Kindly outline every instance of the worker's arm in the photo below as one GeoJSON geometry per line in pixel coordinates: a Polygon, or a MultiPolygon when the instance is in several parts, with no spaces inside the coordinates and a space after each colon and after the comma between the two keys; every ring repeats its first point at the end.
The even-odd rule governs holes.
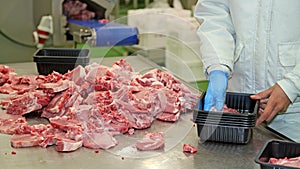
{"type": "Polygon", "coordinates": [[[235,39],[235,33],[231,18],[227,0],[199,0],[195,8],[194,17],[199,21],[200,25],[197,33],[200,39],[200,48],[202,60],[204,66],[205,72],[207,75],[213,70],[220,70],[226,72],[230,77],[234,61],[235,39]]]}
{"type": "Polygon", "coordinates": [[[282,80],[278,81],[275,85],[268,89],[255,95],[251,96],[252,99],[260,99],[261,101],[260,107],[261,109],[259,118],[257,120],[256,125],[258,125],[264,121],[270,122],[279,112],[285,112],[290,104],[297,100],[297,96],[299,99],[300,93],[300,57],[296,57],[299,59],[295,62],[296,65],[293,70],[289,72],[284,75],[282,80]]]}
{"type": "Polygon", "coordinates": [[[198,32],[200,40],[200,48],[202,60],[204,67],[205,74],[207,75],[209,82],[204,101],[204,110],[208,111],[214,106],[217,110],[221,110],[224,104],[228,82],[228,76],[231,76],[234,60],[234,54],[235,44],[234,35],[235,33],[232,23],[229,9],[227,0],[199,0],[196,6],[194,16],[199,21],[200,25],[198,32]]]}

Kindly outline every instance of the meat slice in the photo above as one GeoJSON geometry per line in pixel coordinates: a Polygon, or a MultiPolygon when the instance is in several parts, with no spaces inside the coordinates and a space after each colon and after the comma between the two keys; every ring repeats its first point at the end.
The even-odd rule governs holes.
{"type": "Polygon", "coordinates": [[[135,145],[135,146],[138,150],[143,151],[155,150],[164,148],[165,143],[164,139],[164,135],[163,132],[156,132],[152,133],[146,133],[146,134],[143,138],[143,139],[138,141],[135,145]]]}
{"type": "Polygon", "coordinates": [[[58,139],[56,145],[56,151],[63,152],[67,152],[74,151],[80,148],[81,146],[82,148],[82,142],[83,142],[82,140],[76,141],[71,139],[67,139],[63,138],[64,139],[58,139]]]}
{"type": "Polygon", "coordinates": [[[8,114],[22,115],[35,111],[40,110],[51,101],[51,96],[41,91],[36,90],[36,91],[24,93],[25,94],[14,97],[11,97],[11,99],[6,106],[7,107],[6,109],[8,114]]]}
{"type": "Polygon", "coordinates": [[[14,94],[18,92],[16,90],[12,88],[11,84],[7,83],[6,83],[1,86],[0,87],[0,93],[5,94],[14,94]]]}
{"type": "Polygon", "coordinates": [[[132,117],[133,116],[135,120],[135,125],[134,123],[133,128],[140,129],[145,129],[150,127],[154,119],[152,115],[150,114],[152,113],[143,114],[145,113],[132,113],[132,117]]]}
{"type": "Polygon", "coordinates": [[[55,128],[65,131],[74,130],[78,131],[78,133],[80,133],[82,129],[81,128],[81,124],[77,120],[69,118],[70,117],[65,116],[59,117],[61,116],[57,116],[53,118],[50,118],[49,120],[51,125],[55,128]]]}
{"type": "Polygon", "coordinates": [[[19,115],[12,115],[8,114],[0,113],[0,133],[10,134],[14,134],[24,126],[28,125],[25,118],[19,115]]]}
{"type": "Polygon", "coordinates": [[[41,75],[37,76],[37,79],[39,79],[43,81],[45,83],[53,83],[57,82],[62,79],[64,79],[64,76],[61,74],[55,71],[51,72],[53,73],[46,75],[48,76],[41,75]]]}
{"type": "Polygon", "coordinates": [[[111,103],[113,99],[112,100],[111,92],[109,91],[98,91],[90,93],[87,97],[83,102],[86,104],[91,105],[102,102],[106,104],[110,104],[111,103]]]}
{"type": "Polygon", "coordinates": [[[99,133],[93,132],[87,132],[89,133],[85,133],[83,140],[83,146],[88,148],[95,149],[100,149],[98,148],[104,149],[106,150],[115,146],[119,143],[118,142],[110,133],[106,132],[99,133]]]}
{"type": "Polygon", "coordinates": [[[180,116],[180,115],[179,111],[177,114],[164,112],[162,113],[157,114],[156,119],[159,120],[167,122],[174,122],[178,120],[180,116]]]}
{"type": "Polygon", "coordinates": [[[29,134],[14,134],[11,138],[11,146],[15,148],[23,148],[28,147],[39,146],[39,145],[43,140],[44,138],[41,136],[29,134]]]}
{"type": "Polygon", "coordinates": [[[197,148],[196,148],[193,146],[189,144],[183,144],[183,152],[188,153],[194,154],[198,152],[197,148]]]}
{"type": "Polygon", "coordinates": [[[179,108],[178,97],[177,93],[171,90],[165,89],[167,88],[163,88],[158,91],[158,98],[160,102],[160,106],[163,112],[172,113],[176,114],[179,113],[179,108]]]}
{"type": "MultiPolygon", "coordinates": [[[[77,100],[74,97],[80,98],[76,86],[73,86],[69,88],[61,93],[56,94],[54,98],[51,101],[43,110],[42,117],[49,118],[57,116],[63,116],[66,112],[69,107],[73,106],[74,103],[81,100],[77,100]]],[[[81,103],[76,103],[79,104],[81,103]]]]}
{"type": "Polygon", "coordinates": [[[0,86],[1,86],[9,81],[10,77],[10,74],[14,73],[15,74],[13,69],[12,69],[5,65],[0,65],[0,86]]]}
{"type": "Polygon", "coordinates": [[[65,90],[69,88],[70,85],[71,87],[72,83],[72,82],[68,80],[60,80],[56,82],[46,83],[44,83],[40,85],[40,88],[50,93],[57,93],[65,90]]]}
{"type": "Polygon", "coordinates": [[[132,66],[127,62],[126,63],[125,59],[120,59],[120,60],[115,62],[112,66],[113,69],[121,69],[127,71],[132,72],[133,70],[132,66]]]}
{"type": "Polygon", "coordinates": [[[86,72],[84,68],[80,65],[78,65],[78,66],[64,75],[64,76],[70,78],[68,79],[78,85],[81,85],[85,80],[86,72]]]}

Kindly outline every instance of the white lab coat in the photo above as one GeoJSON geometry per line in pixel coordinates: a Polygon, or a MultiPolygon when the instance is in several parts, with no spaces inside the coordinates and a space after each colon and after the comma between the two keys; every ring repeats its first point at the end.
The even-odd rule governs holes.
{"type": "Polygon", "coordinates": [[[229,91],[249,93],[258,93],[272,86],[277,82],[285,92],[293,103],[289,108],[289,111],[296,111],[300,112],[300,96],[300,0],[198,0],[194,15],[201,25],[198,31],[201,43],[200,47],[203,64],[206,74],[212,70],[219,69],[228,72],[231,77],[228,86],[229,91]]]}

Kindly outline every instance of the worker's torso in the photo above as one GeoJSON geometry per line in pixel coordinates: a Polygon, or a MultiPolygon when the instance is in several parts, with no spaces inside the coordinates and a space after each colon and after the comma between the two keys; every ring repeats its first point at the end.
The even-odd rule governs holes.
{"type": "Polygon", "coordinates": [[[282,78],[285,73],[291,70],[295,67],[297,57],[300,57],[300,0],[262,0],[250,1],[230,0],[230,10],[232,19],[236,32],[236,40],[235,63],[233,76],[229,83],[229,90],[234,91],[241,92],[256,93],[266,89],[273,85],[282,78]]]}

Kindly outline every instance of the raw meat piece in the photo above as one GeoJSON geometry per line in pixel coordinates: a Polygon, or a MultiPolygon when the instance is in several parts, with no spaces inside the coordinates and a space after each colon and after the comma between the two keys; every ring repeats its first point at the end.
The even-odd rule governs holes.
{"type": "Polygon", "coordinates": [[[97,149],[101,148],[106,150],[115,146],[119,143],[118,142],[112,135],[107,132],[103,132],[101,133],[85,133],[83,140],[83,146],[88,148],[97,149]]]}
{"type": "MultiPolygon", "coordinates": [[[[225,103],[221,111],[223,112],[227,112],[236,114],[240,114],[239,113],[237,110],[227,107],[227,106],[225,103]]],[[[211,111],[220,112],[214,107],[213,107],[209,110],[211,111]]]]}
{"type": "Polygon", "coordinates": [[[132,113],[148,113],[148,110],[142,110],[131,104],[127,102],[121,100],[115,99],[114,102],[121,107],[122,107],[126,110],[127,110],[132,113]]]}
{"type": "Polygon", "coordinates": [[[28,92],[16,97],[12,97],[8,104],[6,105],[4,104],[6,108],[6,112],[9,114],[23,115],[34,111],[40,110],[50,102],[51,98],[48,94],[41,91],[35,90],[37,91],[28,92]]]}
{"type": "Polygon", "coordinates": [[[146,114],[136,113],[132,113],[132,115],[136,121],[134,126],[133,124],[133,128],[138,129],[145,129],[150,127],[154,119],[150,113],[146,114]]]}
{"type": "Polygon", "coordinates": [[[63,117],[57,116],[56,117],[50,118],[49,119],[51,125],[55,128],[57,128],[61,130],[66,131],[70,129],[73,130],[71,129],[76,129],[80,128],[80,123],[76,120],[70,118],[66,116],[61,116],[63,117]]]}
{"type": "MultiPolygon", "coordinates": [[[[75,100],[77,99],[73,98],[72,99],[73,95],[79,97],[78,90],[77,92],[78,88],[75,86],[73,86],[69,88],[61,93],[57,94],[46,107],[45,107],[41,116],[44,117],[49,118],[57,116],[63,116],[66,112],[69,107],[73,105],[75,100]]],[[[79,102],[78,104],[80,104],[79,102]]]]}
{"type": "Polygon", "coordinates": [[[102,76],[104,77],[100,77],[96,78],[96,82],[94,86],[94,89],[97,91],[107,91],[112,89],[111,77],[110,79],[110,77],[102,76]]]}
{"type": "Polygon", "coordinates": [[[0,86],[1,86],[7,83],[10,83],[16,79],[16,72],[15,74],[14,69],[7,67],[9,66],[3,65],[0,64],[0,86]]]}
{"type": "Polygon", "coordinates": [[[178,120],[180,116],[180,113],[174,114],[175,113],[171,113],[163,112],[164,113],[157,114],[156,119],[159,120],[169,122],[174,122],[178,120]]]}
{"type": "Polygon", "coordinates": [[[76,140],[80,140],[82,138],[83,130],[81,126],[80,122],[74,119],[72,119],[66,116],[62,116],[62,117],[57,116],[53,118],[51,118],[49,119],[50,123],[53,127],[63,131],[67,132],[68,137],[73,139],[76,140]]]}
{"type": "Polygon", "coordinates": [[[239,114],[239,112],[237,110],[227,107],[227,105],[225,104],[222,110],[224,112],[234,113],[239,114]]]}
{"type": "Polygon", "coordinates": [[[161,149],[163,148],[165,143],[164,136],[163,132],[155,132],[153,133],[146,133],[142,140],[138,141],[135,145],[136,148],[141,151],[145,151],[161,149]]]}
{"type": "Polygon", "coordinates": [[[12,88],[11,84],[7,83],[6,83],[1,86],[0,87],[0,93],[7,94],[14,94],[18,92],[12,88]]]}
{"type": "Polygon", "coordinates": [[[67,80],[60,80],[56,82],[46,83],[42,83],[40,86],[40,88],[49,93],[56,93],[61,92],[67,89],[71,86],[74,85],[71,81],[67,80]]]}
{"type": "Polygon", "coordinates": [[[88,71],[87,76],[86,74],[85,80],[92,84],[95,83],[96,79],[105,76],[111,77],[115,75],[110,71],[109,67],[108,67],[101,65],[100,65],[93,63],[92,65],[88,66],[85,67],[86,71],[88,71]]]}
{"type": "Polygon", "coordinates": [[[158,94],[158,98],[160,102],[160,107],[162,108],[163,112],[170,113],[178,114],[177,113],[179,112],[179,108],[178,103],[179,105],[177,98],[178,100],[178,96],[177,93],[171,90],[171,91],[165,88],[163,88],[159,90],[158,94]]]}
{"type": "Polygon", "coordinates": [[[82,143],[83,141],[81,140],[77,141],[69,139],[58,139],[56,145],[57,145],[56,147],[56,151],[63,152],[67,152],[74,151],[80,148],[81,146],[82,148],[82,143]]]}
{"type": "Polygon", "coordinates": [[[129,129],[128,132],[129,135],[133,135],[135,130],[133,129],[129,129]]]}
{"type": "Polygon", "coordinates": [[[15,148],[21,148],[28,147],[39,146],[39,145],[43,140],[44,138],[40,136],[28,134],[24,134],[18,135],[19,134],[14,134],[11,138],[11,146],[15,148]]]}
{"type": "Polygon", "coordinates": [[[127,71],[132,72],[133,70],[132,66],[127,62],[126,63],[125,59],[120,59],[120,60],[115,62],[112,66],[113,69],[120,69],[124,71],[124,70],[127,71]]]}
{"type": "Polygon", "coordinates": [[[52,72],[52,73],[46,76],[42,75],[37,76],[37,79],[40,79],[44,81],[44,83],[53,83],[57,82],[61,79],[64,79],[63,75],[55,71],[52,72]]]}
{"type": "Polygon", "coordinates": [[[91,105],[98,103],[102,103],[101,102],[108,104],[112,103],[113,99],[111,95],[111,92],[109,91],[98,91],[94,92],[91,92],[83,102],[86,104],[91,105]]]}
{"type": "Polygon", "coordinates": [[[25,118],[19,115],[12,115],[8,114],[0,113],[0,133],[10,134],[14,134],[18,132],[16,131],[23,127],[24,126],[28,125],[25,118]]]}
{"type": "Polygon", "coordinates": [[[184,144],[183,147],[183,152],[187,153],[191,153],[194,154],[198,152],[198,150],[193,146],[189,144],[184,144]]]}
{"type": "Polygon", "coordinates": [[[300,157],[289,158],[285,157],[286,158],[271,158],[269,159],[269,163],[279,165],[285,166],[294,167],[300,168],[300,157]]]}
{"type": "Polygon", "coordinates": [[[87,4],[85,3],[83,3],[77,0],[71,1],[73,0],[69,1],[68,1],[63,4],[63,11],[64,15],[66,15],[68,19],[72,19],[87,20],[91,19],[95,17],[95,13],[86,9],[87,8],[87,4]]]}
{"type": "Polygon", "coordinates": [[[64,75],[64,76],[69,78],[69,80],[73,82],[77,85],[80,85],[85,81],[86,73],[85,69],[80,65],[78,66],[64,75]]]}

